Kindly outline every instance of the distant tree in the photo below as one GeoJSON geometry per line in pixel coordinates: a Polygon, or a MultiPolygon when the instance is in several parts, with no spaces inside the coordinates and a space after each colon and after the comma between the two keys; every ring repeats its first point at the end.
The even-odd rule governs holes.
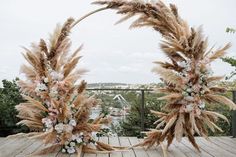
{"type": "Polygon", "coordinates": [[[227,34],[228,33],[235,33],[236,31],[236,29],[228,27],[226,29],[227,34]]]}
{"type": "Polygon", "coordinates": [[[236,74],[236,59],[232,57],[225,57],[227,58],[222,58],[223,61],[229,64],[233,67],[235,68],[234,71],[231,72],[229,76],[226,77],[226,79],[229,79],[235,76],[236,74]]]}
{"type": "Polygon", "coordinates": [[[4,80],[2,82],[3,86],[4,87],[0,88],[0,130],[0,136],[4,136],[22,131],[27,131],[27,129],[26,127],[16,126],[17,121],[18,123],[18,118],[16,117],[17,113],[16,109],[15,111],[15,106],[24,101],[20,94],[19,89],[16,84],[17,79],[16,79],[12,81],[4,80]]]}
{"type": "MultiPolygon", "coordinates": [[[[233,67],[235,68],[235,70],[231,72],[229,76],[226,77],[226,79],[229,79],[235,76],[236,74],[236,59],[232,57],[226,57],[221,59],[223,60],[223,61],[229,64],[233,67]]],[[[230,27],[226,28],[226,32],[229,33],[235,33],[236,31],[236,29],[232,28],[228,28],[230,27]]]]}
{"type": "MultiPolygon", "coordinates": [[[[141,106],[141,101],[140,94],[134,93],[135,92],[130,92],[125,95],[123,95],[127,101],[131,104],[131,110],[125,120],[120,123],[120,127],[117,131],[119,135],[132,136],[141,137],[142,136],[141,131],[142,133],[141,126],[141,111],[142,113],[141,106]]],[[[150,113],[150,110],[155,110],[160,111],[162,106],[164,103],[164,101],[157,100],[158,97],[163,94],[149,93],[145,93],[145,103],[144,116],[145,114],[144,126],[146,130],[150,129],[153,125],[153,124],[156,120],[157,117],[154,117],[153,114],[150,113]]]]}

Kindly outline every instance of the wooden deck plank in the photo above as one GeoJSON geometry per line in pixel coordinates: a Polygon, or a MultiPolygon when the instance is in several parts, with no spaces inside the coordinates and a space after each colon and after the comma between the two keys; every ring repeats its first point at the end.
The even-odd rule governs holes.
{"type": "Polygon", "coordinates": [[[6,139],[7,138],[1,137],[0,138],[0,144],[2,144],[6,139]]]}
{"type": "Polygon", "coordinates": [[[220,140],[224,140],[222,141],[227,142],[227,144],[231,145],[236,147],[236,139],[235,138],[227,137],[216,137],[220,140]]]}
{"type": "MultiPolygon", "coordinates": [[[[134,152],[136,157],[148,157],[148,155],[146,151],[142,148],[134,148],[134,152]]],[[[135,145],[139,143],[139,140],[135,137],[129,137],[129,140],[131,145],[135,145]]]]}
{"type": "MultiPolygon", "coordinates": [[[[108,144],[108,137],[99,137],[99,141],[104,143],[108,144]]],[[[109,157],[109,154],[97,154],[97,157],[109,157]]]]}
{"type": "Polygon", "coordinates": [[[180,142],[174,141],[173,144],[174,145],[176,149],[178,149],[183,153],[185,153],[183,154],[187,157],[199,157],[200,155],[195,152],[192,152],[194,151],[182,143],[180,142]]]}
{"type": "Polygon", "coordinates": [[[25,157],[31,154],[35,151],[42,145],[43,145],[42,142],[41,142],[37,140],[35,141],[33,142],[35,143],[33,143],[25,149],[15,156],[18,157],[25,157]]]}
{"type": "Polygon", "coordinates": [[[18,139],[13,142],[10,142],[6,144],[2,147],[1,148],[1,155],[6,157],[15,156],[22,151],[27,147],[35,141],[30,140],[27,138],[16,138],[18,139]]]}
{"type": "MultiPolygon", "coordinates": [[[[82,156],[84,157],[96,157],[97,155],[98,154],[91,153],[87,153],[82,156]]],[[[97,141],[99,139],[97,137],[93,137],[96,138],[93,140],[97,141]]]]}
{"type": "MultiPolygon", "coordinates": [[[[132,146],[131,145],[129,141],[128,137],[119,137],[120,142],[121,146],[128,147],[132,146]]],[[[133,149],[132,149],[122,152],[122,156],[125,157],[135,157],[135,154],[133,149]]]]}
{"type": "Polygon", "coordinates": [[[233,154],[216,145],[212,142],[208,141],[201,137],[197,137],[199,138],[196,138],[196,140],[199,144],[199,145],[203,146],[201,147],[203,150],[207,150],[208,153],[215,157],[221,157],[225,156],[230,157],[235,157],[235,154],[233,154]]]}
{"type": "Polygon", "coordinates": [[[214,155],[209,154],[206,149],[201,146],[203,145],[199,145],[201,152],[200,154],[192,145],[188,140],[187,138],[183,138],[181,142],[181,145],[182,143],[185,147],[185,149],[189,149],[190,151],[186,153],[186,156],[195,157],[195,156],[202,157],[211,157],[214,155]]]}
{"type": "Polygon", "coordinates": [[[0,151],[5,145],[9,145],[14,142],[18,140],[18,138],[5,138],[5,140],[3,140],[0,146],[0,151]]]}
{"type": "MultiPolygon", "coordinates": [[[[160,149],[160,152],[156,146],[152,147],[150,149],[146,150],[145,151],[149,157],[162,157],[162,153],[160,149]]],[[[144,139],[138,139],[139,142],[143,142],[144,139]]]]}
{"type": "Polygon", "coordinates": [[[60,150],[56,156],[57,157],[70,157],[70,154],[64,153],[63,154],[60,150]]]}
{"type": "MultiPolygon", "coordinates": [[[[118,137],[109,137],[109,144],[113,146],[120,146],[120,142],[118,137]]],[[[110,152],[110,157],[122,157],[122,152],[112,152],[111,154],[110,152]]]]}
{"type": "Polygon", "coordinates": [[[231,141],[230,137],[225,138],[221,137],[212,137],[210,138],[214,138],[219,141],[226,144],[227,145],[235,149],[236,149],[236,143],[233,142],[235,141],[231,141]]]}
{"type": "Polygon", "coordinates": [[[174,157],[186,157],[186,154],[179,149],[173,144],[169,146],[171,147],[168,148],[168,154],[171,154],[168,156],[172,155],[174,157]]]}
{"type": "MultiPolygon", "coordinates": [[[[229,137],[210,137],[211,142],[207,141],[201,137],[197,137],[196,140],[200,147],[202,153],[198,153],[191,145],[185,137],[180,143],[174,141],[169,150],[169,157],[236,157],[236,140],[229,137]]],[[[39,141],[34,140],[25,138],[17,138],[11,139],[1,138],[0,142],[3,144],[0,147],[0,157],[25,157],[30,154],[42,149],[46,147],[39,141]]],[[[84,157],[162,157],[163,155],[162,151],[160,147],[154,147],[146,151],[144,148],[138,147],[140,148],[136,148],[123,152],[116,152],[108,154],[84,154],[84,157]]],[[[138,139],[135,137],[112,137],[108,139],[107,137],[100,137],[99,141],[110,144],[116,146],[125,146],[129,147],[138,143],[142,141],[142,139],[138,139]]],[[[76,154],[72,155],[65,154],[59,153],[58,151],[52,154],[40,155],[40,157],[76,157],[76,154]]]]}
{"type": "MultiPolygon", "coordinates": [[[[230,144],[226,144],[227,142],[226,143],[221,141],[222,140],[219,140],[215,137],[211,137],[210,140],[216,145],[224,149],[225,150],[226,150],[234,154],[236,154],[236,147],[235,148],[232,146],[235,146],[231,144],[230,146],[230,144]]],[[[234,144],[236,145],[236,143],[234,144]]]]}
{"type": "MultiPolygon", "coordinates": [[[[32,155],[35,157],[56,157],[59,152],[59,149],[55,151],[55,152],[47,154],[41,155],[32,155]]],[[[37,147],[36,148],[35,150],[30,153],[33,154],[34,154],[38,152],[39,151],[43,150],[43,149],[52,146],[49,144],[50,145],[46,145],[42,143],[42,144],[37,147]]]]}

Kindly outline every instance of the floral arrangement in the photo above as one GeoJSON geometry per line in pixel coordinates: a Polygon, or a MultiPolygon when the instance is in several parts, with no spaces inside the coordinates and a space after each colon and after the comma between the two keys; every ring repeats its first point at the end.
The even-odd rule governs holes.
{"type": "Polygon", "coordinates": [[[16,106],[18,112],[18,117],[22,119],[18,124],[27,125],[33,132],[29,133],[24,136],[42,140],[45,144],[49,144],[50,146],[35,153],[35,155],[39,155],[61,150],[62,152],[71,154],[77,152],[79,157],[82,152],[98,153],[114,151],[120,149],[97,141],[96,134],[101,135],[104,129],[104,125],[110,124],[111,118],[100,115],[97,119],[91,120],[90,117],[90,110],[97,105],[99,101],[92,96],[90,97],[85,94],[86,82],[82,81],[78,84],[77,82],[86,71],[82,69],[77,70],[76,65],[82,57],[78,55],[82,47],[80,47],[70,55],[69,52],[71,44],[69,37],[70,30],[75,24],[74,19],[70,18],[62,26],[58,24],[54,32],[50,37],[49,43],[42,39],[40,40],[39,44],[33,43],[31,49],[24,48],[25,52],[23,55],[26,60],[29,64],[21,66],[21,72],[25,74],[26,80],[22,80],[18,81],[18,85],[26,102],[20,104],[16,106]]]}
{"type": "Polygon", "coordinates": [[[171,3],[169,8],[162,1],[148,3],[140,1],[110,0],[100,0],[95,2],[95,4],[102,5],[109,9],[113,9],[119,11],[116,13],[126,15],[116,23],[122,22],[134,16],[138,16],[138,19],[132,23],[131,28],[134,28],[146,26],[151,27],[162,35],[163,39],[160,45],[161,49],[165,53],[169,60],[161,62],[155,62],[158,66],[152,70],[158,74],[159,74],[165,86],[156,90],[166,94],[166,95],[158,99],[165,100],[167,104],[162,108],[163,112],[151,111],[154,114],[160,118],[155,123],[157,128],[146,132],[147,136],[144,141],[135,146],[145,146],[148,148],[154,145],[163,145],[163,141],[167,141],[169,147],[175,137],[177,141],[181,141],[182,137],[186,136],[194,147],[199,151],[200,151],[194,137],[196,135],[205,137],[207,139],[208,134],[207,129],[208,128],[214,132],[216,130],[222,131],[215,123],[219,117],[227,121],[227,118],[219,113],[206,110],[206,103],[211,105],[218,104],[223,104],[227,105],[232,109],[236,109],[236,105],[230,100],[222,95],[227,89],[217,86],[217,82],[224,77],[213,76],[210,63],[225,55],[226,51],[230,46],[230,44],[228,44],[222,48],[214,50],[214,47],[208,48],[207,38],[203,37],[201,27],[197,28],[189,27],[187,23],[180,17],[176,6],[171,3]]]}

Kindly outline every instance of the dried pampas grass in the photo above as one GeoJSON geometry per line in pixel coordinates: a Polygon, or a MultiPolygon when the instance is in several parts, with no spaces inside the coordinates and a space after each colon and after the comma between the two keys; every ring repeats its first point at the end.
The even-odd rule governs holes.
{"type": "Polygon", "coordinates": [[[161,118],[155,122],[157,128],[146,133],[147,137],[141,143],[135,146],[145,146],[149,148],[155,144],[157,145],[161,145],[164,150],[166,150],[162,142],[167,141],[169,146],[175,137],[180,142],[183,136],[185,136],[189,139],[190,142],[199,152],[200,150],[195,140],[194,135],[197,134],[206,138],[207,140],[207,127],[214,131],[218,130],[222,131],[215,123],[219,117],[227,121],[226,117],[216,112],[206,111],[206,103],[218,103],[227,105],[231,109],[235,109],[236,105],[230,100],[220,94],[226,91],[223,87],[215,87],[215,83],[224,77],[215,76],[214,77],[210,68],[210,63],[223,56],[224,56],[231,45],[227,44],[222,48],[216,50],[212,47],[208,49],[208,39],[203,36],[202,29],[201,27],[197,28],[190,27],[180,16],[178,12],[178,8],[172,4],[168,7],[161,1],[151,3],[147,2],[131,0],[98,0],[93,4],[102,5],[110,9],[117,10],[118,15],[119,13],[125,16],[120,20],[117,23],[123,22],[132,17],[138,17],[131,25],[129,28],[150,27],[159,32],[163,36],[160,46],[164,53],[169,58],[168,62],[159,61],[153,62],[159,65],[152,70],[159,75],[165,86],[165,87],[156,90],[163,93],[168,94],[158,99],[160,100],[166,100],[167,104],[163,107],[164,113],[152,111],[151,112],[161,118]],[[157,129],[164,128],[161,130],[157,129]]]}

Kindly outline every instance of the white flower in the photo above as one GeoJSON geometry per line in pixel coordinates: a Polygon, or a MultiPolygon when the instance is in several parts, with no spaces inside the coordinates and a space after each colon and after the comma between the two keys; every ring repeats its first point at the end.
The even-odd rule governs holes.
{"type": "Polygon", "coordinates": [[[198,106],[202,109],[206,108],[205,107],[205,103],[204,102],[200,102],[200,104],[198,106]]]}
{"type": "Polygon", "coordinates": [[[77,134],[76,135],[72,135],[71,139],[74,141],[75,139],[77,143],[82,143],[83,141],[82,137],[83,138],[81,135],[77,134]]]}
{"type": "Polygon", "coordinates": [[[97,132],[92,132],[92,137],[95,137],[93,138],[97,137],[97,132]]]}
{"type": "Polygon", "coordinates": [[[76,140],[77,143],[82,143],[83,141],[83,139],[79,137],[77,137],[76,140]]]}
{"type": "MultiPolygon", "coordinates": [[[[42,123],[47,127],[45,128],[50,128],[53,127],[53,123],[52,123],[51,119],[47,118],[43,118],[42,121],[42,123]]],[[[46,130],[47,130],[48,129],[46,129],[46,130]]]]}
{"type": "Polygon", "coordinates": [[[44,77],[44,83],[48,83],[49,81],[50,80],[46,77],[45,79],[44,77]]]}
{"type": "Polygon", "coordinates": [[[70,145],[72,147],[74,147],[76,145],[75,142],[71,142],[70,145]]]}
{"type": "Polygon", "coordinates": [[[190,96],[186,96],[185,99],[185,100],[190,101],[194,101],[194,97],[190,96]]]}
{"type": "Polygon", "coordinates": [[[43,83],[37,83],[37,85],[35,91],[37,92],[46,91],[48,89],[46,85],[43,83]]]}
{"type": "Polygon", "coordinates": [[[63,147],[62,152],[63,153],[67,152],[66,151],[63,147]]]}
{"type": "Polygon", "coordinates": [[[194,104],[189,104],[187,105],[186,106],[186,110],[187,112],[191,112],[194,108],[194,104]]]}
{"type": "Polygon", "coordinates": [[[70,143],[67,141],[66,140],[65,145],[68,145],[70,143]]]}
{"type": "Polygon", "coordinates": [[[83,141],[82,137],[81,136],[77,136],[76,139],[77,144],[78,143],[82,143],[83,141]]]}
{"type": "Polygon", "coordinates": [[[67,150],[68,153],[71,154],[75,153],[75,148],[73,147],[69,147],[67,150]]]}
{"type": "Polygon", "coordinates": [[[185,68],[187,67],[187,62],[185,61],[181,61],[180,63],[179,61],[179,66],[185,68]]]}
{"type": "Polygon", "coordinates": [[[189,93],[193,92],[192,91],[191,87],[190,89],[189,87],[186,91],[189,93]]]}
{"type": "Polygon", "coordinates": [[[51,88],[50,92],[50,96],[53,97],[57,96],[58,95],[58,91],[57,86],[56,88],[55,86],[51,88]]]}
{"type": "Polygon", "coordinates": [[[71,119],[69,123],[71,126],[76,126],[77,125],[75,120],[73,119],[71,119]]]}
{"type": "Polygon", "coordinates": [[[58,81],[63,79],[63,75],[62,74],[55,71],[52,71],[50,74],[53,80],[54,80],[58,81]]]}
{"type": "Polygon", "coordinates": [[[64,128],[64,124],[62,123],[57,124],[55,127],[55,131],[56,129],[57,133],[62,133],[64,128]]]}

